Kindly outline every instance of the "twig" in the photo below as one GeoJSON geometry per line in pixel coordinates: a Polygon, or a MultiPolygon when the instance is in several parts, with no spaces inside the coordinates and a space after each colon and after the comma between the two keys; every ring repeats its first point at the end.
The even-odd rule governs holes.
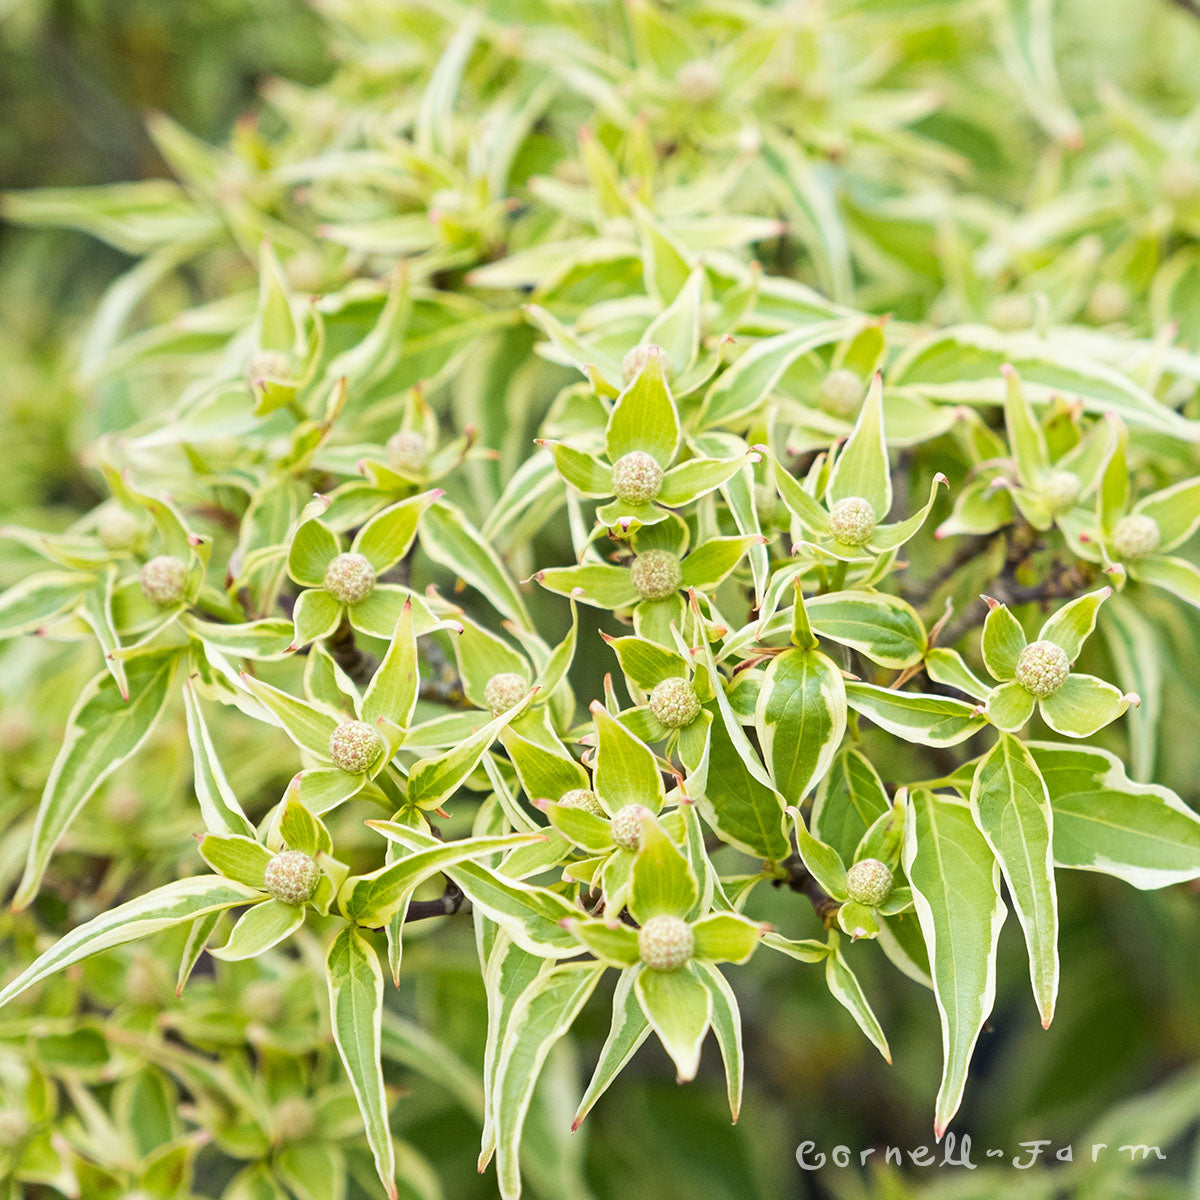
{"type": "Polygon", "coordinates": [[[455,883],[448,881],[442,896],[431,900],[411,902],[405,916],[405,923],[437,917],[452,915],[461,911],[470,912],[470,906],[463,892],[455,883]]]}
{"type": "Polygon", "coordinates": [[[780,867],[787,872],[786,876],[773,881],[774,886],[778,887],[786,884],[791,890],[808,898],[825,928],[833,928],[840,904],[823,890],[815,878],[808,870],[798,854],[794,854],[779,863],[780,867]]]}

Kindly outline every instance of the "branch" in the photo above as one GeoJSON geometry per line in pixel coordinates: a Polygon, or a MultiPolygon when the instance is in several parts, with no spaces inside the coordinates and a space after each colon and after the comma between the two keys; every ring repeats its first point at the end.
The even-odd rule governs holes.
{"type": "Polygon", "coordinates": [[[787,873],[786,877],[774,880],[773,885],[777,887],[785,884],[793,891],[807,897],[825,928],[833,928],[840,903],[825,892],[805,866],[799,854],[793,854],[778,864],[787,873]]]}
{"type": "Polygon", "coordinates": [[[437,917],[452,915],[461,911],[470,912],[470,906],[464,894],[454,882],[448,881],[442,896],[435,899],[410,903],[405,918],[405,923],[437,917]]]}

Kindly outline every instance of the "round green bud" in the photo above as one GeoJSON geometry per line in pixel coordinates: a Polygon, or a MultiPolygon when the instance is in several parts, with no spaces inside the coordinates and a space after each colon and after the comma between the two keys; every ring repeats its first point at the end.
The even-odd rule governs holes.
{"type": "Polygon", "coordinates": [[[582,810],[603,818],[606,814],[594,791],[590,789],[577,788],[564,793],[557,803],[562,807],[582,810]]]}
{"type": "Polygon", "coordinates": [[[325,590],[341,604],[354,605],[367,598],[375,588],[376,574],[371,564],[363,555],[356,553],[342,553],[335,556],[329,563],[326,569],[323,582],[325,590]]]}
{"type": "Polygon", "coordinates": [[[428,448],[425,437],[418,431],[401,431],[389,438],[386,444],[387,457],[390,464],[399,471],[411,474],[419,473],[424,469],[428,455],[428,448]]]}
{"type": "Polygon", "coordinates": [[[989,307],[988,314],[989,323],[999,330],[1009,332],[1030,328],[1034,319],[1034,306],[1031,297],[1017,293],[1009,293],[995,298],[989,307]]]}
{"type": "Polygon", "coordinates": [[[847,871],[846,880],[847,893],[851,901],[870,907],[876,907],[883,903],[891,893],[894,881],[892,871],[881,861],[872,857],[855,862],[847,871]]]}
{"type": "Polygon", "coordinates": [[[292,376],[292,362],[289,356],[278,351],[264,350],[256,353],[248,360],[245,372],[246,381],[252,385],[266,378],[277,380],[290,380],[292,376]]]}
{"type": "Polygon", "coordinates": [[[1057,514],[1069,509],[1078,497],[1081,487],[1081,481],[1074,473],[1064,470],[1055,470],[1047,477],[1041,489],[1043,497],[1053,513],[1057,514]]]}
{"type": "Polygon", "coordinates": [[[663,468],[650,454],[640,451],[632,451],[620,457],[612,466],[612,481],[614,494],[621,501],[634,505],[644,504],[652,500],[659,494],[664,476],[663,468]]]}
{"type": "Polygon", "coordinates": [[[640,959],[648,968],[658,971],[674,971],[685,965],[694,955],[694,933],[689,923],[679,917],[664,914],[652,917],[638,930],[638,950],[640,959]]]}
{"type": "Polygon", "coordinates": [[[493,675],[487,682],[484,689],[484,703],[493,713],[498,715],[511,709],[521,702],[529,691],[529,684],[522,676],[511,672],[504,672],[493,675]]]}
{"type": "Polygon", "coordinates": [[[617,846],[633,851],[640,847],[642,839],[642,816],[650,811],[640,804],[631,804],[620,809],[611,819],[610,826],[613,839],[617,846]]]}
{"type": "Polygon", "coordinates": [[[12,1150],[18,1147],[31,1132],[31,1125],[25,1114],[15,1109],[0,1109],[0,1150],[12,1150]]]}
{"type": "Polygon", "coordinates": [[[113,551],[125,551],[135,545],[141,532],[141,523],[133,513],[118,504],[107,505],[100,511],[97,522],[97,535],[102,545],[107,549],[113,551]]]}
{"type": "Polygon", "coordinates": [[[719,95],[721,87],[721,76],[716,67],[709,61],[701,59],[689,62],[683,65],[676,74],[675,82],[678,93],[682,99],[692,106],[703,106],[709,104],[719,95]]]}
{"type": "Polygon", "coordinates": [[[877,518],[872,505],[866,500],[860,497],[848,497],[836,502],[830,512],[829,523],[829,530],[835,539],[847,545],[854,546],[867,545],[875,531],[877,518]]]}
{"type": "Polygon", "coordinates": [[[1096,284],[1088,300],[1086,312],[1089,319],[1096,324],[1105,325],[1123,320],[1128,315],[1131,305],[1131,299],[1128,289],[1116,280],[1103,280],[1096,284]]]}
{"type": "Polygon", "coordinates": [[[701,709],[700,701],[692,684],[684,677],[672,677],[660,681],[651,691],[648,702],[651,713],[662,725],[670,729],[677,729],[688,725],[696,719],[701,709]]]}
{"type": "Polygon", "coordinates": [[[663,599],[678,591],[682,583],[682,566],[678,556],[666,550],[652,549],[637,555],[631,567],[631,580],[634,588],[644,599],[663,599]]]}
{"type": "Polygon", "coordinates": [[[275,854],[265,867],[264,880],[265,889],[276,899],[288,905],[300,905],[310,900],[316,890],[320,877],[320,870],[314,859],[306,853],[295,850],[288,850],[275,854]]]}
{"type": "Polygon", "coordinates": [[[1125,560],[1136,561],[1144,558],[1153,553],[1159,546],[1161,537],[1157,522],[1149,516],[1134,513],[1121,518],[1114,528],[1112,536],[1113,547],[1119,557],[1125,560]]]}
{"type": "Polygon", "coordinates": [[[831,415],[843,419],[850,419],[856,416],[861,408],[865,392],[861,378],[854,372],[843,367],[826,374],[818,388],[818,401],[822,410],[831,415]]]}
{"type": "Polygon", "coordinates": [[[385,747],[383,736],[374,725],[361,721],[346,721],[337,726],[330,736],[329,745],[329,755],[335,765],[349,774],[362,774],[369,770],[385,747]]]}
{"type": "Polygon", "coordinates": [[[301,1141],[313,1134],[316,1129],[316,1118],[311,1104],[305,1097],[292,1095],[281,1100],[272,1113],[271,1122],[277,1140],[283,1143],[301,1141]]]}
{"type": "Polygon", "coordinates": [[[1019,654],[1015,668],[1015,681],[1033,695],[1039,697],[1045,697],[1057,691],[1064,683],[1070,671],[1070,663],[1066,651],[1060,646],[1050,641],[1040,640],[1027,645],[1019,654]]]}
{"type": "Polygon", "coordinates": [[[622,363],[622,375],[624,383],[628,385],[639,375],[647,363],[653,356],[660,359],[664,375],[670,372],[670,360],[665,350],[654,344],[647,343],[637,345],[626,354],[622,363]]]}
{"type": "Polygon", "coordinates": [[[187,567],[180,559],[167,555],[159,555],[147,561],[141,569],[139,578],[143,595],[153,605],[164,608],[180,603],[185,597],[187,578],[187,567]]]}

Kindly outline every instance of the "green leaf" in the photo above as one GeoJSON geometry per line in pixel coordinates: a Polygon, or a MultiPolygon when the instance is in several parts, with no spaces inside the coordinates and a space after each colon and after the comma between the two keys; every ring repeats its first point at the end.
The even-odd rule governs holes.
{"type": "Polygon", "coordinates": [[[364,721],[373,722],[382,717],[405,729],[410,724],[416,704],[419,687],[416,640],[411,603],[405,603],[387,652],[372,677],[361,704],[361,717],[364,721]]]}
{"type": "Polygon", "coordinates": [[[765,540],[760,534],[709,538],[682,560],[682,587],[705,591],[711,591],[731,573],[752,546],[763,544],[765,540]]]}
{"type": "Polygon", "coordinates": [[[343,616],[343,605],[322,588],[308,588],[298,596],[292,613],[294,634],[288,649],[299,649],[317,640],[331,636],[337,628],[343,616]]]}
{"type": "Polygon", "coordinates": [[[1122,695],[1116,687],[1091,675],[1071,673],[1056,691],[1040,700],[1040,710],[1045,721],[1054,731],[1069,737],[1082,738],[1090,736],[1122,715],[1136,697],[1122,695]]]}
{"type": "Polygon", "coordinates": [[[296,745],[329,762],[329,740],[339,723],[335,718],[323,710],[243,672],[240,680],[249,693],[261,703],[278,726],[284,730],[296,745]]]}
{"type": "MultiPolygon", "coordinates": [[[[593,1106],[644,1042],[650,1031],[650,1026],[643,1012],[634,990],[637,972],[623,971],[614,990],[610,1031],[602,1048],[593,1074],[581,1100],[572,1123],[572,1131],[577,1130],[593,1106]]],[[[716,1005],[714,1000],[714,1022],[716,1005]]]]}
{"type": "Polygon", "coordinates": [[[853,860],[856,849],[863,835],[878,819],[889,811],[890,801],[876,770],[861,752],[850,745],[835,756],[828,772],[819,785],[810,814],[809,822],[813,836],[833,847],[845,863],[853,860]]]}
{"type": "Polygon", "coordinates": [[[1014,733],[1024,727],[1031,717],[1036,706],[1036,698],[1020,684],[1014,680],[1000,685],[989,692],[986,701],[986,709],[988,717],[997,728],[1014,733]]]}
{"type": "Polygon", "coordinates": [[[702,412],[702,427],[707,428],[736,424],[736,419],[755,410],[775,388],[791,364],[811,351],[839,340],[848,331],[846,322],[838,320],[812,324],[755,342],[730,368],[719,376],[706,395],[702,412]]]}
{"type": "Polygon", "coordinates": [[[927,637],[923,622],[911,605],[893,595],[866,591],[841,591],[808,598],[806,605],[812,628],[818,635],[858,650],[872,661],[889,668],[899,670],[919,663],[926,653],[927,637]]]}
{"type": "Polygon", "coordinates": [[[718,912],[703,917],[692,925],[695,945],[694,952],[696,959],[718,963],[723,962],[744,963],[750,958],[762,937],[766,927],[739,914],[718,912]]]}
{"type": "Polygon", "coordinates": [[[1061,608],[1045,622],[1039,634],[1039,639],[1053,642],[1066,651],[1069,661],[1075,663],[1084,643],[1093,631],[1100,606],[1112,593],[1112,588],[1105,587],[1076,598],[1061,608]]]}
{"type": "MultiPolygon", "coordinates": [[[[408,854],[368,874],[347,879],[339,892],[338,903],[348,918],[362,925],[376,927],[384,925],[399,909],[413,890],[426,880],[449,867],[468,860],[483,857],[541,840],[545,835],[520,833],[467,839],[443,843],[408,854]]],[[[395,822],[369,821],[368,825],[390,839],[404,832],[405,827],[395,822]]]]}
{"type": "Polygon", "coordinates": [[[982,651],[985,667],[995,679],[1006,682],[1014,678],[1017,659],[1027,643],[1025,635],[1015,616],[1005,605],[990,602],[982,637],[982,651]]]}
{"type": "Polygon", "coordinates": [[[586,604],[606,609],[626,608],[638,602],[639,595],[633,585],[629,569],[615,565],[590,563],[571,567],[550,568],[537,572],[534,577],[539,584],[553,592],[573,597],[586,604]]]}
{"type": "Polygon", "coordinates": [[[1027,487],[1034,488],[1050,466],[1050,457],[1044,434],[1023,392],[1019,375],[1012,367],[1005,364],[1000,367],[1005,380],[1005,418],[1009,441],[1017,467],[1019,479],[1027,487]]]}
{"type": "Polygon", "coordinates": [[[460,510],[443,499],[425,511],[421,521],[421,550],[435,561],[449,568],[474,587],[505,616],[527,629],[532,628],[524,602],[499,555],[491,547],[490,541],[477,530],[460,510]]]}
{"type": "Polygon", "coordinates": [[[694,964],[690,964],[672,971],[661,971],[644,968],[637,971],[635,993],[647,1019],[675,1064],[679,1082],[687,1082],[694,1078],[698,1069],[702,1043],[710,1023],[712,1011],[712,994],[700,978],[694,964]]]}
{"type": "Polygon", "coordinates": [[[591,954],[603,963],[619,968],[631,967],[639,962],[638,939],[637,931],[630,926],[618,921],[611,924],[603,920],[577,919],[568,922],[568,928],[591,954]]]}
{"type": "Polygon", "coordinates": [[[613,488],[611,467],[592,455],[559,442],[547,442],[543,443],[552,453],[557,471],[568,484],[587,497],[599,498],[613,495],[613,488]]]}
{"type": "Polygon", "coordinates": [[[1033,988],[1044,1028],[1050,1027],[1059,981],[1058,908],[1052,852],[1052,814],[1046,786],[1028,749],[1011,735],[1002,733],[996,746],[979,761],[971,784],[970,801],[972,815],[999,863],[1027,943],[1033,988]]]}
{"type": "Polygon", "coordinates": [[[521,1193],[519,1147],[534,1089],[550,1049],[569,1029],[606,969],[602,964],[583,962],[556,965],[544,971],[521,995],[509,1019],[505,1041],[498,1058],[491,1108],[496,1120],[496,1147],[498,1183],[502,1200],[515,1200],[521,1193]]]}
{"type": "Polygon", "coordinates": [[[1164,590],[1194,606],[1200,608],[1200,568],[1181,558],[1169,556],[1159,556],[1129,564],[1129,575],[1138,582],[1151,584],[1164,590]]]}
{"type": "Polygon", "coordinates": [[[443,495],[439,488],[406,499],[394,504],[377,514],[360,529],[351,546],[351,551],[363,555],[371,564],[377,574],[383,573],[402,559],[412,545],[415,538],[419,521],[428,508],[443,495]]]}
{"type": "Polygon", "coordinates": [[[798,849],[805,866],[826,893],[835,899],[845,901],[847,897],[846,868],[842,858],[834,848],[822,842],[810,833],[799,810],[792,808],[791,812],[795,826],[798,849]]]}
{"type": "Polygon", "coordinates": [[[864,1033],[889,1064],[892,1060],[886,1037],[862,990],[857,978],[846,962],[842,952],[840,939],[834,931],[830,931],[830,952],[826,958],[826,982],[830,992],[848,1011],[864,1033]]]}
{"type": "Polygon", "coordinates": [[[618,398],[610,416],[605,435],[606,451],[610,462],[614,463],[627,453],[638,451],[649,454],[665,469],[674,460],[679,440],[679,419],[665,379],[665,366],[660,350],[647,348],[645,362],[638,374],[618,398]]]}
{"type": "Polygon", "coordinates": [[[1057,866],[1107,873],[1145,891],[1200,878],[1200,817],[1167,787],[1131,781],[1115,755],[1102,749],[1034,741],[1029,748],[1047,786],[1054,820],[1053,856],[1057,866]]]}
{"type": "Polygon", "coordinates": [[[272,857],[271,852],[253,837],[240,835],[224,835],[208,833],[200,841],[199,852],[209,866],[219,874],[233,881],[261,890],[264,886],[264,872],[272,857]]]}
{"type": "Polygon", "coordinates": [[[841,672],[829,658],[817,651],[788,649],[772,658],[759,691],[755,712],[755,728],[774,785],[789,803],[798,804],[824,775],[845,733],[847,713],[845,689],[841,672]]]}
{"type": "Polygon", "coordinates": [[[378,1175],[390,1199],[397,1199],[395,1152],[392,1143],[381,1059],[381,1029],[383,1006],[383,974],[376,954],[361,933],[353,927],[345,927],[337,934],[329,948],[326,963],[331,1022],[334,1040],[350,1081],[362,1117],[378,1175]]]}
{"type": "Polygon", "coordinates": [[[726,1074],[728,1100],[733,1121],[737,1122],[741,1108],[744,1062],[740,1011],[734,992],[719,970],[709,962],[700,961],[695,964],[697,975],[710,992],[712,1004],[711,1025],[718,1042],[726,1074]]]}
{"type": "Polygon", "coordinates": [[[80,602],[84,594],[95,582],[95,577],[74,572],[49,572],[32,576],[0,593],[0,640],[33,631],[80,602]]]}
{"type": "Polygon", "coordinates": [[[173,687],[180,656],[176,649],[150,651],[130,657],[126,663],[130,700],[123,700],[115,679],[105,670],[91,680],[85,687],[71,712],[64,738],[41,797],[31,837],[24,872],[11,905],[17,910],[26,907],[36,894],[53,850],[91,795],[122,764],[137,752],[156,726],[173,687]]]}
{"type": "Polygon", "coordinates": [[[641,926],[658,914],[688,918],[699,900],[699,885],[691,867],[681,852],[676,848],[659,823],[648,812],[642,815],[642,841],[634,860],[629,905],[630,911],[641,926]]]}
{"type": "Polygon", "coordinates": [[[745,457],[724,459],[710,458],[694,458],[673,467],[665,473],[660,491],[655,499],[660,504],[675,508],[690,503],[716,489],[737,473],[749,459],[745,457]]]}
{"type": "Polygon", "coordinates": [[[0,1007],[36,983],[96,953],[145,937],[171,926],[189,923],[208,914],[251,902],[261,897],[259,892],[215,876],[206,875],[177,880],[99,915],[66,935],[41,955],[0,992],[0,1007]]]}
{"type": "Polygon", "coordinates": [[[688,677],[689,671],[688,664],[681,655],[647,639],[630,636],[613,638],[605,636],[605,640],[616,654],[623,673],[642,691],[648,693],[660,682],[668,678],[688,677]]]}
{"type": "Polygon", "coordinates": [[[566,791],[589,788],[590,782],[586,772],[561,746],[552,748],[527,738],[510,725],[500,731],[499,739],[507,752],[520,780],[522,788],[532,802],[541,799],[558,800],[566,791]]]}
{"type": "Polygon", "coordinates": [[[910,793],[903,862],[912,889],[919,923],[926,944],[942,1028],[943,1070],[935,1107],[934,1136],[941,1137],[961,1102],[971,1055],[982,1027],[991,1011],[995,996],[997,939],[1007,911],[1000,894],[1000,868],[966,806],[919,788],[910,793]]]}
{"type": "Polygon", "coordinates": [[[1200,475],[1172,485],[1146,496],[1133,507],[1132,513],[1148,516],[1156,522],[1160,533],[1159,552],[1164,553],[1173,549],[1188,539],[1200,525],[1200,475]]]}
{"type": "Polygon", "coordinates": [[[286,939],[304,924],[308,910],[305,905],[290,905],[275,899],[269,899],[255,905],[242,915],[224,946],[211,952],[214,957],[227,961],[239,961],[255,957],[286,939]]]}
{"type": "Polygon", "coordinates": [[[986,718],[975,706],[950,698],[889,689],[858,682],[847,682],[845,686],[849,706],[882,728],[906,741],[929,746],[947,746],[956,744],[971,736],[986,724],[986,718]]]}
{"type": "Polygon", "coordinates": [[[297,528],[288,551],[287,566],[288,573],[295,582],[310,588],[323,588],[325,570],[329,563],[340,551],[336,537],[321,520],[313,518],[304,522],[297,528]]]}
{"type": "Polygon", "coordinates": [[[596,700],[591,707],[597,731],[596,764],[594,768],[594,790],[612,814],[629,805],[638,804],[657,815],[665,801],[665,787],[653,751],[630,732],[596,700]]]}
{"type": "Polygon", "coordinates": [[[877,521],[883,521],[891,509],[892,501],[891,477],[886,448],[882,399],[882,377],[877,373],[871,383],[851,435],[835,462],[826,493],[826,502],[831,506],[844,499],[854,497],[865,499],[872,505],[877,521]]]}
{"type": "Polygon", "coordinates": [[[226,777],[204,718],[199,699],[189,680],[183,687],[188,739],[192,751],[193,769],[193,784],[205,826],[209,832],[239,834],[254,837],[254,827],[245,815],[226,777]]]}

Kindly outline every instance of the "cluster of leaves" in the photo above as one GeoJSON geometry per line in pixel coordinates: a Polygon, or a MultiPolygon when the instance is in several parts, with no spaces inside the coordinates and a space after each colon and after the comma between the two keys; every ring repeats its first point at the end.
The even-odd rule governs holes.
{"type": "MultiPolygon", "coordinates": [[[[12,1178],[95,1196],[189,1194],[200,1129],[242,1165],[227,1198],[340,1196],[375,1171],[388,1196],[435,1194],[414,1145],[392,1135],[386,1062],[435,1080],[482,1123],[481,1170],[494,1158],[500,1193],[520,1195],[523,1142],[539,1076],[606,978],[613,981],[611,1029],[579,1102],[574,1127],[653,1034],[682,1082],[713,1031],[736,1120],[744,1084],[736,968],[754,954],[822,965],[830,993],[890,1062],[888,1043],[855,966],[875,948],[931,992],[942,1026],[944,1066],[933,1126],[939,1138],[961,1104],[972,1051],[994,1003],[1005,890],[1028,948],[1029,978],[1044,1025],[1053,1017],[1059,981],[1057,870],[1109,873],[1143,890],[1200,878],[1200,817],[1155,782],[1163,628],[1182,605],[1200,607],[1200,568],[1183,555],[1200,520],[1200,357],[1125,320],[1153,319],[1188,277],[1191,201],[1178,164],[1195,165],[1190,127],[1161,128],[1112,94],[1128,154],[1094,161],[1048,66],[1043,21],[998,17],[998,46],[1033,108],[1059,141],[1038,194],[1021,212],[949,191],[962,157],[929,120],[934,97],[894,85],[883,58],[842,74],[826,38],[860,15],[703,5],[539,6],[516,27],[503,6],[326,5],[346,65],[319,89],[274,85],[268,109],[218,150],[159,118],[153,134],[179,180],[8,198],[18,221],[74,224],[144,257],[108,293],[81,351],[86,385],[122,415],[89,452],[106,493],[67,529],[4,528],[22,576],[0,596],[0,636],[39,635],[12,653],[14,677],[49,686],[57,663],[100,665],[73,699],[35,813],[17,812],[2,863],[28,962],[0,990],[0,1004],[35,996],[44,1015],[12,1019],[37,1052],[5,1065],[0,1148],[12,1178]],[[84,807],[158,753],[189,781],[187,808],[137,836],[160,839],[149,891],[134,845],[109,860],[81,921],[53,945],[40,944],[35,917],[59,845],[87,846],[84,807]],[[482,1080],[387,1001],[420,920],[470,912],[486,1000],[482,1080]],[[207,302],[129,332],[147,299],[185,270],[207,280],[207,302]],[[764,894],[784,885],[811,900],[815,936],[790,937],[753,916],[764,894]],[[1113,191],[1160,188],[1164,218],[1151,231],[1113,191]],[[98,1024],[75,1015],[79,971],[120,1019],[98,1024]],[[174,929],[154,942],[158,955],[92,960],[98,953],[174,929]],[[72,1117],[61,1123],[56,1066],[95,1063],[68,1078],[72,1117]]],[[[564,1154],[525,1136],[526,1175],[546,1188],[564,1154]]]]}

